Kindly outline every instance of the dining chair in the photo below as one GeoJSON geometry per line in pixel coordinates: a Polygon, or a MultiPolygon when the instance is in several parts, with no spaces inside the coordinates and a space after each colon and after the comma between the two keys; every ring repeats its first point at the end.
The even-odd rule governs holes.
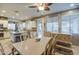
{"type": "Polygon", "coordinates": [[[20,54],[14,47],[12,42],[10,41],[6,42],[10,44],[7,44],[7,45],[10,50],[11,51],[7,54],[9,55],[20,55],[20,54]]]}
{"type": "Polygon", "coordinates": [[[54,55],[55,55],[56,49],[56,45],[57,39],[55,38],[59,35],[57,33],[53,38],[52,44],[52,48],[50,49],[52,50],[51,54],[54,55]]]}
{"type": "Polygon", "coordinates": [[[30,38],[31,38],[31,34],[30,31],[27,31],[27,37],[30,38]]]}
{"type": "Polygon", "coordinates": [[[44,36],[49,37],[51,37],[51,33],[49,32],[44,32],[44,36]]]}
{"type": "Polygon", "coordinates": [[[2,44],[1,42],[0,44],[2,55],[15,55],[19,53],[18,52],[15,48],[14,50],[14,48],[12,44],[12,41],[7,39],[3,41],[2,40],[2,44]],[[15,54],[16,50],[17,52],[18,53],[15,54]]]}
{"type": "Polygon", "coordinates": [[[18,51],[13,47],[11,51],[12,52],[7,55],[20,55],[19,51],[18,51]]]}
{"type": "Polygon", "coordinates": [[[3,47],[1,43],[0,44],[0,51],[1,55],[5,55],[3,47]]]}
{"type": "Polygon", "coordinates": [[[9,55],[7,54],[11,53],[11,44],[9,43],[11,43],[9,39],[4,39],[6,40],[1,40],[0,42],[0,46],[2,54],[3,55],[9,55]]]}
{"type": "Polygon", "coordinates": [[[50,55],[55,54],[55,49],[56,41],[55,37],[56,39],[57,33],[55,36],[51,38],[49,42],[47,44],[45,50],[44,55],[50,55]]]}

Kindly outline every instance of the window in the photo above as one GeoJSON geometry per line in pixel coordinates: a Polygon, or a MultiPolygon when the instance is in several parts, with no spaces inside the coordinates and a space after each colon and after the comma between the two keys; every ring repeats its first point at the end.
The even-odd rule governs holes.
{"type": "Polygon", "coordinates": [[[26,25],[27,29],[31,29],[35,27],[36,27],[36,21],[32,21],[28,20],[30,21],[26,21],[26,25]]]}
{"type": "Polygon", "coordinates": [[[62,16],[61,21],[61,33],[70,34],[78,34],[79,32],[79,23],[78,25],[79,21],[79,14],[73,14],[75,15],[62,16]]]}
{"type": "Polygon", "coordinates": [[[68,16],[62,16],[61,21],[61,33],[70,34],[70,17],[68,16]]]}
{"type": "Polygon", "coordinates": [[[21,25],[23,25],[23,29],[27,28],[26,27],[26,23],[25,22],[21,25]]]}
{"type": "Polygon", "coordinates": [[[21,22],[23,23],[18,23],[18,27],[19,29],[17,30],[22,31],[26,28],[26,26],[25,28],[26,24],[25,22],[21,22]]]}
{"type": "Polygon", "coordinates": [[[30,21],[28,21],[28,25],[27,29],[32,29],[32,22],[30,21]]]}
{"type": "Polygon", "coordinates": [[[37,32],[38,38],[42,38],[42,24],[41,19],[38,19],[37,22],[37,32]]]}
{"type": "Polygon", "coordinates": [[[52,23],[48,23],[46,24],[47,28],[46,26],[48,32],[52,32],[52,26],[53,28],[52,24],[53,25],[52,23]]]}
{"type": "Polygon", "coordinates": [[[74,14],[76,15],[71,15],[71,26],[72,32],[71,30],[72,34],[78,34],[79,32],[79,14],[74,14]]]}
{"type": "Polygon", "coordinates": [[[11,29],[9,30],[15,31],[15,23],[14,23],[10,22],[12,23],[8,23],[8,29],[11,29]]]}
{"type": "Polygon", "coordinates": [[[52,25],[53,23],[52,27],[53,25],[53,32],[58,32],[58,22],[53,22],[52,25]]]}
{"type": "Polygon", "coordinates": [[[46,22],[46,31],[49,32],[58,32],[58,19],[57,18],[59,17],[56,16],[54,17],[47,17],[46,22]]]}

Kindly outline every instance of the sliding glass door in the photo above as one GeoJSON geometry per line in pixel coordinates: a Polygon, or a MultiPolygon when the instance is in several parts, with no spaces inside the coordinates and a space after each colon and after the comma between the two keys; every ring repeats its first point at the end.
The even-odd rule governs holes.
{"type": "Polygon", "coordinates": [[[79,14],[75,14],[77,15],[71,15],[71,24],[72,34],[79,34],[79,14]]]}
{"type": "Polygon", "coordinates": [[[10,22],[9,20],[8,25],[8,29],[11,31],[15,31],[16,27],[16,23],[14,22],[10,22]]]}
{"type": "Polygon", "coordinates": [[[72,44],[77,45],[79,45],[79,14],[74,14],[76,15],[71,15],[71,28],[72,40],[72,44]]]}
{"type": "Polygon", "coordinates": [[[58,17],[56,16],[52,17],[47,17],[46,22],[46,31],[49,32],[58,32],[58,17]]]}
{"type": "Polygon", "coordinates": [[[79,34],[79,23],[78,25],[79,21],[79,14],[75,14],[73,15],[61,15],[59,19],[58,17],[58,16],[51,17],[47,17],[46,20],[46,31],[49,32],[54,32],[59,33],[72,35],[73,34],[79,34]],[[59,20],[61,21],[59,24],[59,20]],[[60,27],[60,25],[61,25],[61,26],[60,27]],[[58,29],[59,28],[61,29],[58,29]]]}
{"type": "Polygon", "coordinates": [[[61,33],[67,34],[71,34],[70,28],[71,28],[70,20],[70,16],[62,16],[61,19],[61,24],[60,29],[61,27],[61,33]]]}

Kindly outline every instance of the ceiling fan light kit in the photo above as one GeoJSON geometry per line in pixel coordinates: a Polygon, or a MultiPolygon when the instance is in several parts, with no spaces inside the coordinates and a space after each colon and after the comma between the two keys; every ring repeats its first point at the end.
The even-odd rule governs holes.
{"type": "Polygon", "coordinates": [[[31,5],[33,6],[29,6],[29,8],[37,8],[37,11],[49,11],[50,10],[49,6],[53,4],[51,3],[37,3],[35,4],[31,5]]]}
{"type": "Polygon", "coordinates": [[[44,10],[44,7],[43,6],[39,6],[38,9],[39,10],[44,10]]]}

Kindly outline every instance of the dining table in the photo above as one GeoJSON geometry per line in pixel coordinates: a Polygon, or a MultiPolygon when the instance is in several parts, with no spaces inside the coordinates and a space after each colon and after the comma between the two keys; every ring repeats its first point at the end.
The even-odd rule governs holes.
{"type": "Polygon", "coordinates": [[[45,50],[45,48],[47,44],[51,38],[52,37],[43,37],[39,40],[36,39],[38,38],[29,38],[26,40],[20,42],[14,43],[13,42],[13,47],[22,55],[41,55],[45,50]]]}

